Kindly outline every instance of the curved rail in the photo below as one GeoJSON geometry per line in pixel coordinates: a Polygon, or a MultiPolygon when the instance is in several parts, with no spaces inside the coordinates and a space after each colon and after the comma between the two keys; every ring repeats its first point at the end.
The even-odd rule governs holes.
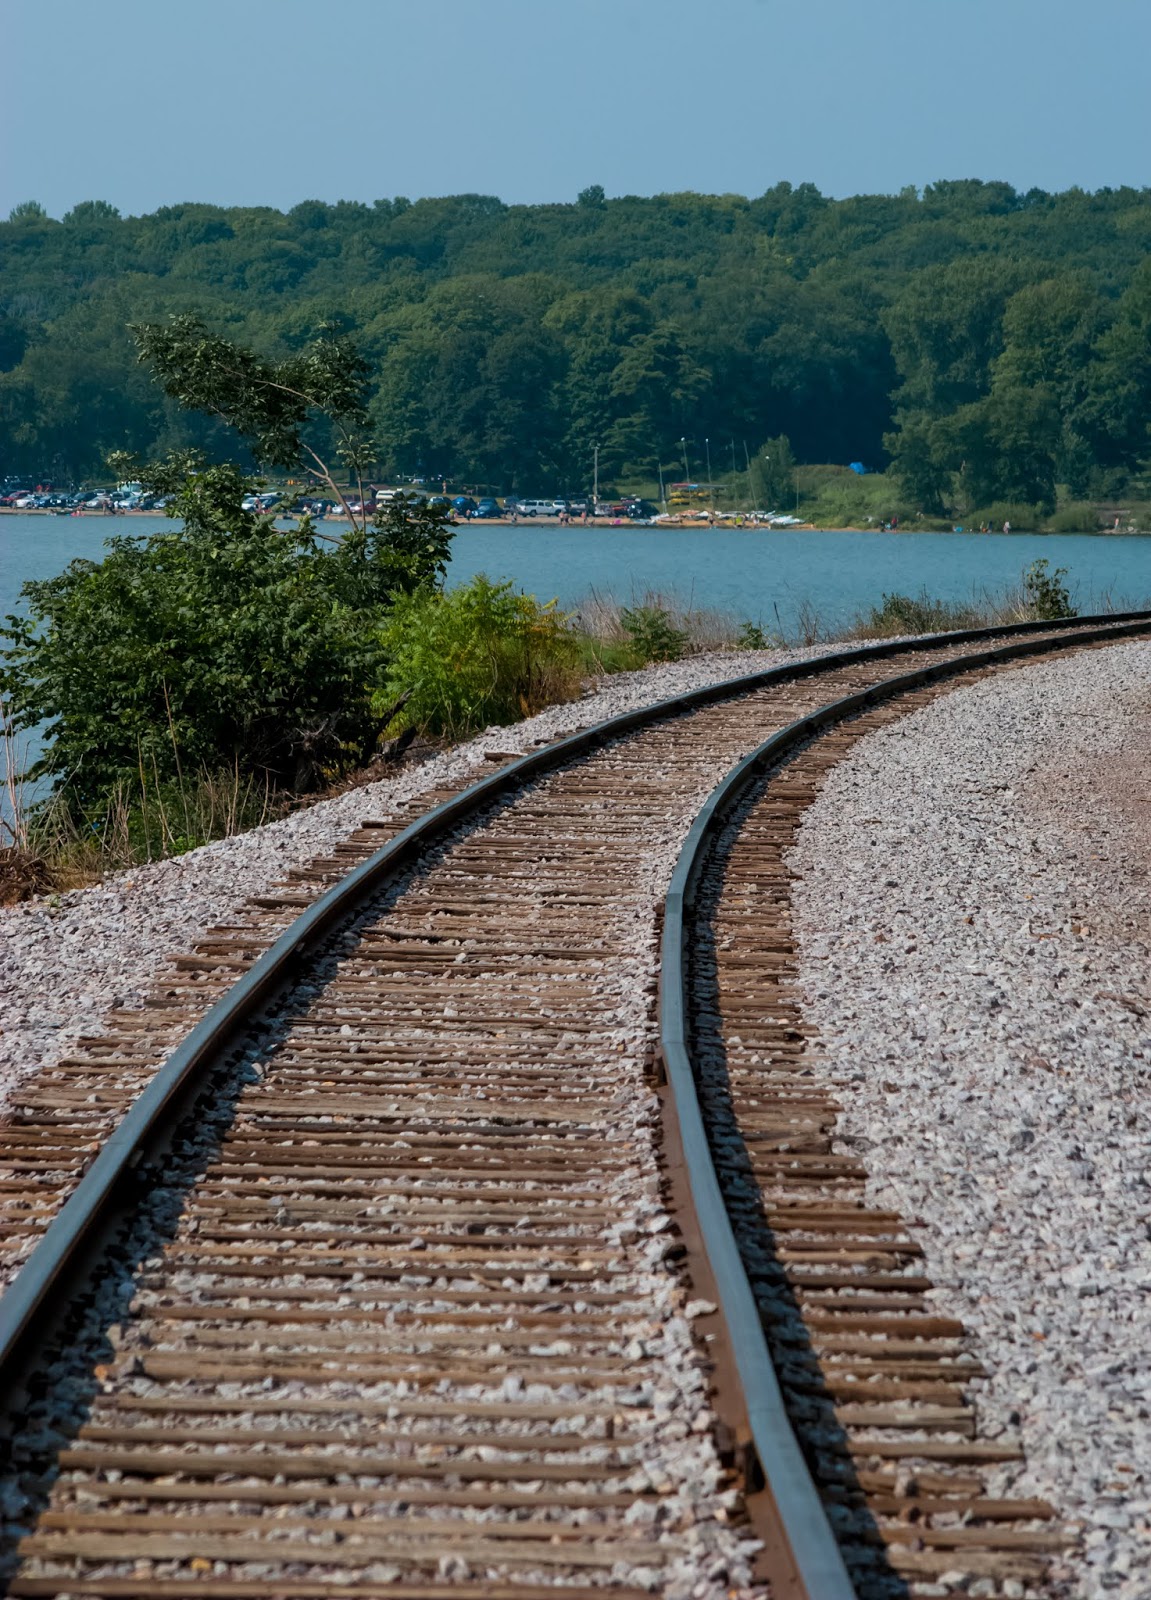
{"type": "Polygon", "coordinates": [[[1089,629],[1063,639],[1030,640],[934,664],[888,679],[826,705],[777,732],[738,762],[715,788],[695,820],[675,865],[666,898],[662,940],[659,1021],[661,1046],[701,1242],[714,1281],[756,1455],[787,1550],[783,1555],[785,1591],[814,1600],[856,1600],[856,1591],[788,1417],[764,1333],[760,1311],[743,1262],[712,1155],[697,1091],[691,1050],[688,985],[688,928],[701,869],[731,810],[757,779],[820,733],[883,701],[963,673],[1056,649],[1149,631],[1147,621],[1113,629],[1089,629]]]}
{"type": "MultiPolygon", "coordinates": [[[[29,1350],[60,1310],[54,1299],[64,1282],[84,1275],[134,1170],[187,1110],[209,1065],[287,983],[301,959],[362,902],[431,845],[441,841],[455,826],[524,782],[645,726],[764,688],[829,673],[857,663],[987,638],[1044,634],[1042,642],[1015,647],[1018,653],[1050,647],[1050,634],[1067,632],[1069,643],[1084,639],[1083,629],[1095,626],[1099,637],[1118,637],[1151,630],[1151,611],[966,630],[850,649],[720,682],[608,719],[514,760],[413,822],[309,906],[211,1009],[174,1050],[105,1141],[96,1158],[0,1300],[0,1386],[11,1391],[29,1350]]],[[[874,690],[853,698],[865,704],[874,690]]]]}

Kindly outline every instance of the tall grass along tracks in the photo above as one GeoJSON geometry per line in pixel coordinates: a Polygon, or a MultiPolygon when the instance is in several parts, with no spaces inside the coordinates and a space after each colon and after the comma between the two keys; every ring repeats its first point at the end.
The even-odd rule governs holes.
{"type": "Polygon", "coordinates": [[[145,1002],[25,1086],[0,1133],[0,1215],[11,1278],[0,1305],[0,1356],[11,1423],[3,1511],[28,1530],[9,1559],[12,1595],[282,1597],[468,1594],[495,1600],[551,1591],[698,1594],[770,1580],[775,1596],[947,1592],[973,1581],[1007,1595],[1041,1580],[1049,1507],[990,1498],[980,1472],[1011,1448],[979,1441],[963,1387],[976,1371],[957,1326],[931,1315],[914,1242],[899,1218],[863,1206],[861,1169],[831,1150],[834,1086],[821,1083],[785,985],[791,956],[781,849],[826,765],[858,734],[964,673],[1151,629],[1144,614],[850,651],[708,689],[599,725],[507,764],[425,814],[372,818],[342,846],[243,908],[158,982],[145,1002]],[[686,833],[667,906],[661,992],[655,993],[653,904],[686,833]],[[657,1020],[671,1087],[658,1095],[657,1020]]]}

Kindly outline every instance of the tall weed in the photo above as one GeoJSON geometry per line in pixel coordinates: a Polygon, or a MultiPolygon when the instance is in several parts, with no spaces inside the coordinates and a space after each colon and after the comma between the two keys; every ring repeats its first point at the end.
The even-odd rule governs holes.
{"type": "Polygon", "coordinates": [[[987,609],[974,603],[958,603],[939,600],[922,590],[917,597],[896,593],[884,593],[881,604],[858,615],[850,631],[851,635],[866,638],[884,638],[925,633],[943,632],[983,625],[987,618],[987,609]]]}
{"type": "Polygon", "coordinates": [[[571,617],[586,670],[595,674],[634,670],[652,662],[739,648],[740,622],[734,617],[718,611],[686,604],[672,593],[649,589],[633,594],[629,604],[623,604],[610,594],[593,591],[571,617]]]}
{"type": "Polygon", "coordinates": [[[403,704],[390,726],[398,731],[414,726],[422,732],[456,738],[490,725],[519,721],[548,705],[578,697],[581,687],[580,652],[568,618],[550,603],[513,591],[510,582],[494,583],[481,574],[464,585],[449,591],[426,591],[396,598],[380,637],[388,664],[383,684],[375,696],[374,708],[378,713],[402,700],[403,704]]]}

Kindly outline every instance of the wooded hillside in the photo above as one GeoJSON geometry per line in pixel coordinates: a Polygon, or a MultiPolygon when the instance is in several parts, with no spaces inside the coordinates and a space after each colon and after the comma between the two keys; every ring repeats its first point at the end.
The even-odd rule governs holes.
{"type": "Polygon", "coordinates": [[[1079,497],[1120,494],[1151,453],[1151,189],[1017,193],[1005,183],[941,182],[924,191],[832,201],[811,186],[782,184],[756,199],[688,194],[608,200],[594,187],[569,204],[509,206],[490,196],[300,204],[288,212],[184,204],[125,219],[101,201],[82,204],[57,222],[29,203],[0,226],[0,471],[74,477],[96,474],[108,449],[127,447],[147,456],[184,442],[231,450],[214,426],[179,413],[138,364],[127,325],[187,310],[271,355],[297,347],[325,322],[353,331],[372,365],[381,474],[416,473],[520,493],[584,490],[597,443],[602,477],[654,476],[657,462],[679,476],[685,435],[694,473],[702,472],[705,437],[717,467],[783,433],[801,460],[894,464],[911,498],[926,511],[1005,500],[1051,504],[1057,482],[1079,497]]]}

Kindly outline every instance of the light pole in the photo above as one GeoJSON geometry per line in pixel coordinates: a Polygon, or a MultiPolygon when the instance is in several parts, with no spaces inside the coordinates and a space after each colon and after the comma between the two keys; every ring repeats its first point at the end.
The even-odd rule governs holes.
{"type": "Polygon", "coordinates": [[[599,446],[597,443],[593,448],[593,502],[592,515],[595,516],[599,498],[598,491],[598,462],[599,446]]]}
{"type": "Polygon", "coordinates": [[[683,455],[685,479],[685,483],[690,482],[690,471],[688,463],[688,458],[686,446],[686,438],[681,436],[681,446],[683,455]]]}
{"type": "Polygon", "coordinates": [[[712,481],[712,471],[710,457],[709,438],[705,436],[705,455],[707,470],[709,501],[709,509],[714,515],[714,493],[712,481]]]}

